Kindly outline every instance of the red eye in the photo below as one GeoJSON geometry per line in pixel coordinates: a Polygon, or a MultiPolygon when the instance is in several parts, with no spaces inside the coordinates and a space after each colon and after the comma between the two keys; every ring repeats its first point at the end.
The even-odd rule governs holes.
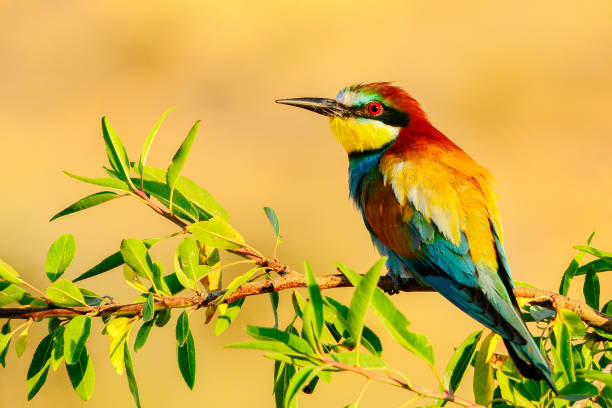
{"type": "Polygon", "coordinates": [[[368,104],[368,113],[373,116],[377,116],[383,113],[383,105],[379,102],[372,102],[368,104]]]}

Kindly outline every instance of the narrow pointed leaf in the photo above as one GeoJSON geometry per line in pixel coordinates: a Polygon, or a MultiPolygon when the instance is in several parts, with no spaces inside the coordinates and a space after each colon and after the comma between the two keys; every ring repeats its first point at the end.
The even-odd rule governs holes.
{"type": "Polygon", "coordinates": [[[152,144],[155,137],[161,125],[166,117],[174,108],[169,108],[164,112],[155,124],[145,140],[140,157],[138,165],[138,170],[141,176],[141,188],[143,184],[144,169],[146,161],[152,144]]]}
{"type": "Polygon", "coordinates": [[[133,324],[128,317],[116,317],[107,324],[106,331],[111,341],[110,344],[110,357],[112,366],[119,375],[123,375],[124,363],[124,345],[128,338],[133,324]]]}
{"type": "Polygon", "coordinates": [[[177,321],[175,333],[176,333],[176,339],[179,345],[183,345],[187,339],[190,332],[189,323],[189,316],[187,311],[183,311],[179,317],[177,321]]]}
{"type": "Polygon", "coordinates": [[[126,191],[130,191],[128,184],[124,181],[109,177],[97,178],[92,178],[78,175],[71,173],[67,171],[64,171],[65,174],[73,178],[86,183],[119,190],[126,191]]]}
{"type": "MultiPolygon", "coordinates": [[[[178,195],[177,192],[184,197],[185,200],[200,209],[203,213],[200,217],[200,220],[208,219],[214,216],[224,219],[226,222],[229,218],[224,208],[220,205],[210,193],[202,188],[194,181],[181,175],[177,180],[174,195],[174,203],[176,204],[178,195]]],[[[165,170],[149,166],[145,166],[144,176],[145,184],[145,191],[147,188],[147,181],[158,186],[162,185],[166,186],[167,192],[165,199],[169,201],[169,189],[166,184],[167,174],[165,170]]]]}
{"type": "Polygon", "coordinates": [[[320,288],[317,283],[315,276],[308,262],[304,262],[304,266],[308,290],[313,309],[313,327],[315,330],[315,334],[318,339],[321,335],[324,323],[323,312],[323,302],[320,288]]]}
{"type": "Polygon", "coordinates": [[[169,167],[167,172],[166,179],[168,185],[170,189],[170,202],[172,202],[173,191],[177,181],[186,161],[196,136],[201,121],[197,120],[189,132],[181,145],[175,154],[169,167]]]}
{"type": "Polygon", "coordinates": [[[298,392],[308,385],[321,369],[320,367],[312,366],[306,366],[301,369],[295,373],[288,384],[285,396],[285,406],[289,406],[296,397],[298,392]]]}
{"type": "Polygon", "coordinates": [[[76,250],[76,245],[74,237],[72,234],[64,234],[57,239],[50,247],[48,251],[45,266],[45,271],[50,281],[52,282],[58,279],[65,271],[71,263],[74,258],[76,250]]]}
{"type": "Polygon", "coordinates": [[[138,408],[142,408],[141,407],[138,388],[136,380],[135,373],[133,365],[130,354],[129,348],[126,341],[124,344],[124,363],[125,369],[127,376],[129,388],[132,395],[138,408]]]}
{"type": "Polygon", "coordinates": [[[191,390],[193,388],[195,383],[196,369],[196,361],[194,340],[190,330],[185,342],[181,344],[177,341],[177,358],[180,371],[185,382],[191,390]]]}
{"type": "MultiPolygon", "coordinates": [[[[579,251],[576,255],[564,273],[560,284],[559,293],[566,296],[569,290],[570,285],[571,281],[575,275],[584,256],[585,252],[579,251]]],[[[594,231],[587,240],[587,245],[589,245],[594,235],[594,231]]]]}
{"type": "Polygon", "coordinates": [[[277,240],[280,236],[280,231],[278,218],[273,208],[269,207],[264,207],[264,210],[267,217],[273,228],[273,230],[277,238],[277,240]]]}
{"type": "Polygon", "coordinates": [[[148,253],[148,249],[142,241],[138,239],[124,239],[121,244],[121,252],[124,262],[132,268],[138,276],[148,279],[149,281],[153,281],[152,262],[148,253]]]}
{"type": "MultiPolygon", "coordinates": [[[[380,289],[376,287],[372,300],[372,306],[376,314],[396,341],[410,352],[422,359],[432,367],[434,363],[434,358],[432,346],[428,344],[429,341],[427,336],[411,332],[408,328],[410,324],[409,320],[396,307],[386,294],[380,289]]],[[[344,265],[338,264],[338,266],[342,272],[354,286],[357,286],[363,277],[344,265]]]]}
{"type": "Polygon", "coordinates": [[[612,259],[612,252],[607,252],[599,250],[588,245],[575,245],[574,248],[586,253],[593,255],[599,258],[612,259]]]}
{"type": "Polygon", "coordinates": [[[247,334],[256,339],[261,340],[273,340],[278,341],[287,345],[291,348],[300,353],[315,356],[314,352],[310,345],[302,338],[294,334],[282,331],[277,329],[252,326],[247,326],[247,334]]]}
{"type": "Polygon", "coordinates": [[[239,348],[269,351],[277,352],[287,354],[296,354],[295,350],[284,344],[276,341],[262,340],[256,341],[231,344],[224,347],[229,348],[239,348]]]}
{"type": "Polygon", "coordinates": [[[469,335],[456,350],[448,364],[443,379],[443,383],[452,394],[456,392],[473,358],[476,353],[478,344],[482,336],[483,331],[481,330],[469,335]]]}
{"type": "Polygon", "coordinates": [[[114,192],[104,191],[102,192],[94,193],[77,201],[56,214],[49,220],[52,221],[63,216],[78,212],[87,209],[121,197],[123,196],[114,192]]]}
{"type": "Polygon", "coordinates": [[[196,239],[206,245],[207,247],[233,250],[238,249],[244,246],[245,242],[241,235],[236,231],[224,219],[214,217],[213,218],[190,225],[187,227],[188,231],[192,233],[196,239]]]}
{"type": "Polygon", "coordinates": [[[144,322],[148,322],[152,320],[153,320],[154,315],[154,311],[155,311],[153,295],[152,294],[148,294],[145,302],[143,308],[142,316],[144,322]]]}
{"type": "Polygon", "coordinates": [[[0,258],[0,278],[10,283],[17,284],[23,283],[19,277],[20,275],[16,271],[16,270],[2,260],[0,258]]]}
{"type": "Polygon", "coordinates": [[[54,282],[46,289],[45,293],[53,302],[57,306],[79,306],[86,305],[84,297],[77,286],[73,283],[64,279],[59,279],[54,282]]]}
{"type": "Polygon", "coordinates": [[[583,288],[584,297],[587,304],[596,310],[599,310],[600,296],[600,286],[599,279],[597,274],[593,269],[587,272],[583,288]]]}
{"type": "Polygon", "coordinates": [[[495,347],[499,341],[500,337],[491,331],[484,339],[480,348],[475,364],[473,386],[475,401],[479,404],[486,404],[492,399],[494,390],[493,369],[488,363],[489,360],[494,351],[495,347]]]}
{"type": "Polygon", "coordinates": [[[91,317],[82,315],[74,318],[65,326],[64,335],[64,356],[67,364],[75,364],[79,361],[80,355],[85,346],[86,342],[89,337],[91,329],[91,317]]]}
{"type": "Polygon", "coordinates": [[[15,346],[16,353],[18,357],[21,357],[25,351],[27,344],[29,336],[29,332],[27,327],[25,330],[23,330],[17,339],[15,346]]]}
{"type": "Polygon", "coordinates": [[[150,320],[142,324],[142,325],[137,334],[134,345],[134,351],[136,352],[145,345],[154,323],[154,320],[150,320]]]}
{"type": "Polygon", "coordinates": [[[599,392],[596,386],[592,384],[585,381],[577,381],[569,384],[561,389],[559,397],[560,398],[572,401],[576,401],[585,399],[590,398],[596,396],[599,392]]]}
{"type": "Polygon", "coordinates": [[[53,340],[52,335],[47,335],[40,343],[35,350],[32,361],[27,372],[27,379],[26,383],[28,395],[27,396],[30,401],[38,392],[46,380],[49,369],[53,344],[53,340]]]}
{"type": "Polygon", "coordinates": [[[10,320],[7,320],[2,327],[0,331],[0,364],[4,367],[6,367],[6,357],[8,350],[8,348],[12,334],[11,335],[10,320]]]}
{"type": "Polygon", "coordinates": [[[95,372],[93,363],[86,348],[84,348],[81,353],[77,361],[72,364],[67,364],[66,367],[69,377],[73,387],[81,399],[85,401],[89,400],[93,392],[95,381],[95,372]]]}
{"type": "Polygon", "coordinates": [[[105,258],[99,263],[74,279],[73,282],[75,282],[89,278],[103,273],[122,265],[124,263],[123,258],[120,251],[118,251],[105,258]]]}
{"type": "Polygon", "coordinates": [[[64,335],[65,327],[60,326],[55,330],[53,332],[53,347],[51,359],[51,367],[54,372],[59,368],[61,364],[64,359],[64,335]]]}
{"type": "Polygon", "coordinates": [[[237,317],[246,298],[241,298],[229,304],[223,313],[220,313],[217,318],[215,326],[215,335],[219,335],[225,331],[237,317]]]}
{"type": "Polygon", "coordinates": [[[241,275],[232,280],[227,286],[226,291],[223,295],[217,302],[217,304],[220,304],[249,279],[260,267],[255,267],[250,270],[244,274],[241,275]]]}
{"type": "Polygon", "coordinates": [[[103,135],[109,160],[112,167],[121,177],[125,181],[131,186],[130,174],[130,162],[123,144],[106,117],[102,117],[102,121],[103,135]]]}
{"type": "Polygon", "coordinates": [[[370,305],[375,292],[380,274],[384,266],[386,258],[381,258],[364,276],[356,286],[350,305],[349,312],[347,317],[348,329],[355,345],[360,344],[363,329],[365,321],[366,312],[370,305]]]}

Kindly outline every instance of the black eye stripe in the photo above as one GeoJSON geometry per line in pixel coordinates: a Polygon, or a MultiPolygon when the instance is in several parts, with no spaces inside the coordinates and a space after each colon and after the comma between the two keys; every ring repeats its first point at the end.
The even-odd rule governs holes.
{"type": "Polygon", "coordinates": [[[396,110],[379,101],[375,101],[380,103],[384,112],[376,116],[372,116],[368,111],[368,104],[361,105],[350,108],[354,116],[370,119],[378,120],[390,126],[399,127],[404,127],[408,125],[410,121],[410,117],[407,113],[396,110]]]}

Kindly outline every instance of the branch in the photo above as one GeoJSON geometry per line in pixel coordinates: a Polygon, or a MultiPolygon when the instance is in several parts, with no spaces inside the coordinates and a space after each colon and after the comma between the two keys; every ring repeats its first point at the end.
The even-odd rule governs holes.
{"type": "MultiPolygon", "coordinates": [[[[28,308],[0,308],[0,318],[19,319],[38,319],[54,317],[69,317],[80,315],[100,316],[109,315],[134,315],[142,313],[143,303],[132,303],[130,304],[114,304],[86,307],[78,307],[64,308],[60,307],[28,308]]],[[[575,313],[588,325],[612,333],[612,317],[595,310],[580,300],[572,299],[551,291],[541,289],[524,287],[517,287],[514,291],[516,297],[534,299],[533,303],[553,308],[558,307],[570,309],[575,313]]],[[[275,260],[263,260],[259,258],[258,262],[261,266],[277,272],[282,276],[271,280],[264,280],[246,283],[240,287],[225,299],[223,303],[230,303],[241,298],[257,295],[297,288],[306,287],[306,281],[305,276],[297,272],[289,270],[275,260]]],[[[225,294],[225,290],[218,290],[208,294],[196,295],[189,297],[163,297],[155,301],[155,310],[173,308],[204,307],[213,304],[225,294]]],[[[353,286],[343,274],[333,274],[316,277],[317,283],[321,289],[328,289],[353,286]]],[[[431,292],[431,288],[422,286],[413,280],[401,284],[399,291],[404,292],[431,292]]],[[[398,291],[392,279],[387,276],[381,276],[377,285],[382,289],[388,292],[398,291]]]]}

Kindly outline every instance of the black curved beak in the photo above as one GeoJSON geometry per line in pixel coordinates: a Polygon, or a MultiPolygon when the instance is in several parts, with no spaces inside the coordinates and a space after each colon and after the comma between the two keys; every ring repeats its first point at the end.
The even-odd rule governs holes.
{"type": "Polygon", "coordinates": [[[320,114],[325,116],[334,117],[348,117],[351,113],[346,107],[338,102],[334,99],[326,98],[291,98],[289,99],[280,99],[276,100],[276,103],[294,106],[306,109],[320,114]]]}

